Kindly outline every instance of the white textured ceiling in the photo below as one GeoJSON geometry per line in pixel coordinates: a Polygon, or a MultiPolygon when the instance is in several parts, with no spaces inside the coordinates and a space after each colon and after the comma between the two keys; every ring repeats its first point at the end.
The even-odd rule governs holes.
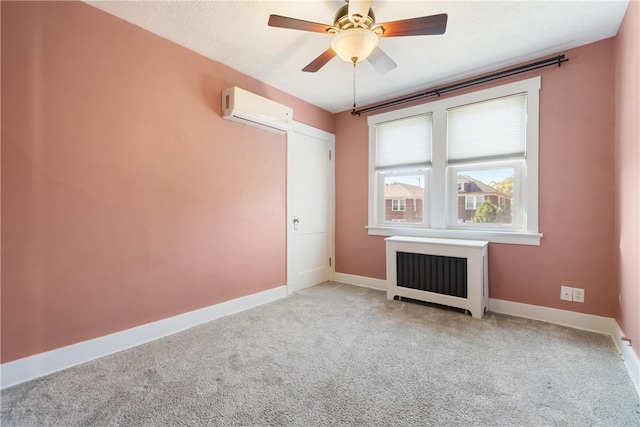
{"type": "MultiPolygon", "coordinates": [[[[521,62],[561,53],[565,50],[614,36],[617,32],[627,7],[629,0],[570,1],[414,1],[373,0],[372,5],[378,23],[442,13],[448,13],[447,29],[445,35],[381,38],[378,46],[399,65],[385,75],[379,75],[367,61],[358,63],[356,73],[356,95],[358,107],[521,62]]],[[[353,96],[353,65],[336,57],[316,73],[305,73],[300,70],[330,46],[331,35],[268,27],[267,22],[271,13],[332,25],[335,12],[345,3],[341,0],[253,1],[228,0],[204,1],[86,1],[92,5],[250,76],[334,113],[351,109],[353,96]]]]}

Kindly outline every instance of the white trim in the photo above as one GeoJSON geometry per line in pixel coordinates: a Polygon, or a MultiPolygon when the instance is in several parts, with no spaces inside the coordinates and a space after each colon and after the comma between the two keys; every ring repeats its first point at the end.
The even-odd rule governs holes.
{"type": "MultiPolygon", "coordinates": [[[[610,318],[569,311],[502,300],[490,298],[488,310],[497,313],[547,322],[569,327],[605,334],[613,336],[616,323],[614,319],[610,318]]],[[[334,280],[342,283],[386,291],[386,280],[335,272],[334,276],[334,280]]]]}
{"type": "Polygon", "coordinates": [[[501,243],[540,246],[540,241],[543,235],[539,233],[527,233],[505,232],[482,230],[474,230],[434,229],[424,228],[422,229],[406,227],[379,226],[375,227],[365,227],[368,231],[368,235],[389,236],[411,236],[416,237],[441,238],[490,241],[492,243],[501,243]]]}
{"type": "MultiPolygon", "coordinates": [[[[265,291],[211,306],[116,333],[27,357],[0,365],[0,388],[5,388],[68,368],[173,334],[210,321],[287,297],[286,285],[265,291]]],[[[492,312],[527,318],[610,335],[623,358],[633,383],[640,397],[640,362],[632,347],[622,340],[623,333],[615,319],[495,299],[489,299],[489,308],[492,312]]],[[[351,285],[386,291],[386,280],[335,272],[332,277],[334,281],[351,285]]]]}
{"type": "MultiPolygon", "coordinates": [[[[538,76],[527,79],[453,97],[369,116],[367,120],[369,129],[368,190],[368,234],[389,236],[396,235],[423,237],[437,237],[471,239],[478,239],[498,243],[532,245],[540,246],[540,236],[538,226],[538,214],[539,202],[538,198],[539,104],[539,95],[542,79],[538,76]],[[456,237],[454,231],[447,228],[447,218],[453,214],[447,212],[453,202],[447,197],[446,148],[446,109],[511,95],[518,93],[527,93],[527,151],[520,188],[515,189],[523,202],[518,205],[522,212],[518,224],[513,225],[520,227],[518,231],[493,233],[471,230],[471,233],[483,233],[475,238],[468,235],[456,237]],[[380,194],[379,183],[376,179],[377,174],[375,166],[376,142],[376,124],[426,113],[433,113],[432,165],[429,173],[432,179],[426,191],[429,197],[423,203],[429,209],[428,218],[431,228],[414,224],[412,227],[405,227],[402,232],[386,232],[386,225],[382,222],[380,194]]],[[[451,183],[449,190],[455,188],[451,183]]]]}
{"type": "Polygon", "coordinates": [[[611,318],[546,307],[489,298],[489,311],[502,314],[520,317],[547,322],[569,327],[604,334],[613,335],[615,320],[611,318]]]}
{"type": "MultiPolygon", "coordinates": [[[[620,339],[624,334],[615,319],[575,312],[490,298],[489,303],[489,311],[497,313],[536,320],[588,331],[610,335],[624,361],[636,390],[640,397],[640,362],[632,347],[620,339]]],[[[386,292],[386,280],[372,278],[335,272],[334,280],[342,283],[370,288],[386,292]]]]}
{"type": "Polygon", "coordinates": [[[632,381],[640,398],[640,360],[631,346],[626,342],[620,339],[625,335],[616,321],[612,337],[615,344],[621,354],[627,368],[632,381]]]}
{"type": "Polygon", "coordinates": [[[347,284],[352,285],[369,288],[386,292],[386,279],[381,279],[371,278],[362,276],[352,275],[343,273],[335,272],[334,275],[334,281],[347,284]]]}
{"type": "MultiPolygon", "coordinates": [[[[516,201],[522,198],[521,191],[524,183],[522,179],[526,168],[526,161],[521,158],[515,158],[482,162],[454,164],[448,166],[449,193],[457,196],[448,198],[448,212],[447,225],[448,229],[454,229],[470,231],[495,231],[505,233],[522,233],[523,228],[523,220],[525,216],[524,204],[516,201]],[[506,170],[511,169],[514,185],[510,204],[513,222],[509,224],[489,224],[467,223],[458,223],[458,206],[460,194],[457,189],[457,182],[460,173],[466,172],[473,179],[474,172],[494,170],[506,170]]],[[[475,193],[468,195],[464,195],[465,199],[464,203],[466,211],[479,209],[486,199],[490,198],[491,194],[480,194],[475,193]],[[468,198],[472,199],[471,209],[469,207],[468,198]]]]}
{"type": "Polygon", "coordinates": [[[305,124],[297,121],[293,121],[291,131],[303,134],[320,139],[328,140],[334,142],[335,142],[335,135],[325,131],[305,124]]]}
{"type": "Polygon", "coordinates": [[[5,363],[0,366],[0,385],[2,389],[68,368],[167,336],[222,317],[236,313],[283,298],[287,296],[287,286],[280,286],[275,288],[221,303],[136,327],[64,347],[5,363]]]}
{"type": "Polygon", "coordinates": [[[631,346],[620,339],[625,336],[615,319],[551,308],[494,299],[489,299],[489,310],[493,312],[510,315],[557,324],[573,328],[609,335],[623,358],[631,379],[640,398],[640,361],[631,346]]]}

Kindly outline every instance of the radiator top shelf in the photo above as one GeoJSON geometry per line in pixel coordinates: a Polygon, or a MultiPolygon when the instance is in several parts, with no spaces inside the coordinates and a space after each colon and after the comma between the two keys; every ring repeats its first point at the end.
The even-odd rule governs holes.
{"type": "Polygon", "coordinates": [[[477,248],[482,248],[487,246],[489,242],[488,241],[472,240],[451,239],[431,238],[412,237],[404,236],[393,236],[385,239],[386,243],[387,242],[411,243],[441,245],[470,247],[477,248]]]}

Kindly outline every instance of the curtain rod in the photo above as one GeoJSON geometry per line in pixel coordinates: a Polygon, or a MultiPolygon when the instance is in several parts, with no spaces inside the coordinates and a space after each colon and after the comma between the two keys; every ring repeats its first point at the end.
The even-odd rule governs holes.
{"type": "Polygon", "coordinates": [[[353,116],[374,111],[399,105],[434,96],[439,96],[445,93],[466,88],[472,86],[534,70],[557,64],[559,68],[563,62],[566,62],[570,59],[566,59],[564,54],[555,57],[542,60],[506,70],[480,77],[426,91],[421,93],[363,108],[357,110],[354,108],[351,113],[353,116]]]}

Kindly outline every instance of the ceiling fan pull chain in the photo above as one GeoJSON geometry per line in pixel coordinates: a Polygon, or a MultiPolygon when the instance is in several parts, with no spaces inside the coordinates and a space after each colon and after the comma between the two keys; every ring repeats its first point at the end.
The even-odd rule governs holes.
{"type": "Polygon", "coordinates": [[[357,59],[353,57],[352,63],[353,61],[353,112],[355,112],[356,108],[356,65],[357,59]]]}

